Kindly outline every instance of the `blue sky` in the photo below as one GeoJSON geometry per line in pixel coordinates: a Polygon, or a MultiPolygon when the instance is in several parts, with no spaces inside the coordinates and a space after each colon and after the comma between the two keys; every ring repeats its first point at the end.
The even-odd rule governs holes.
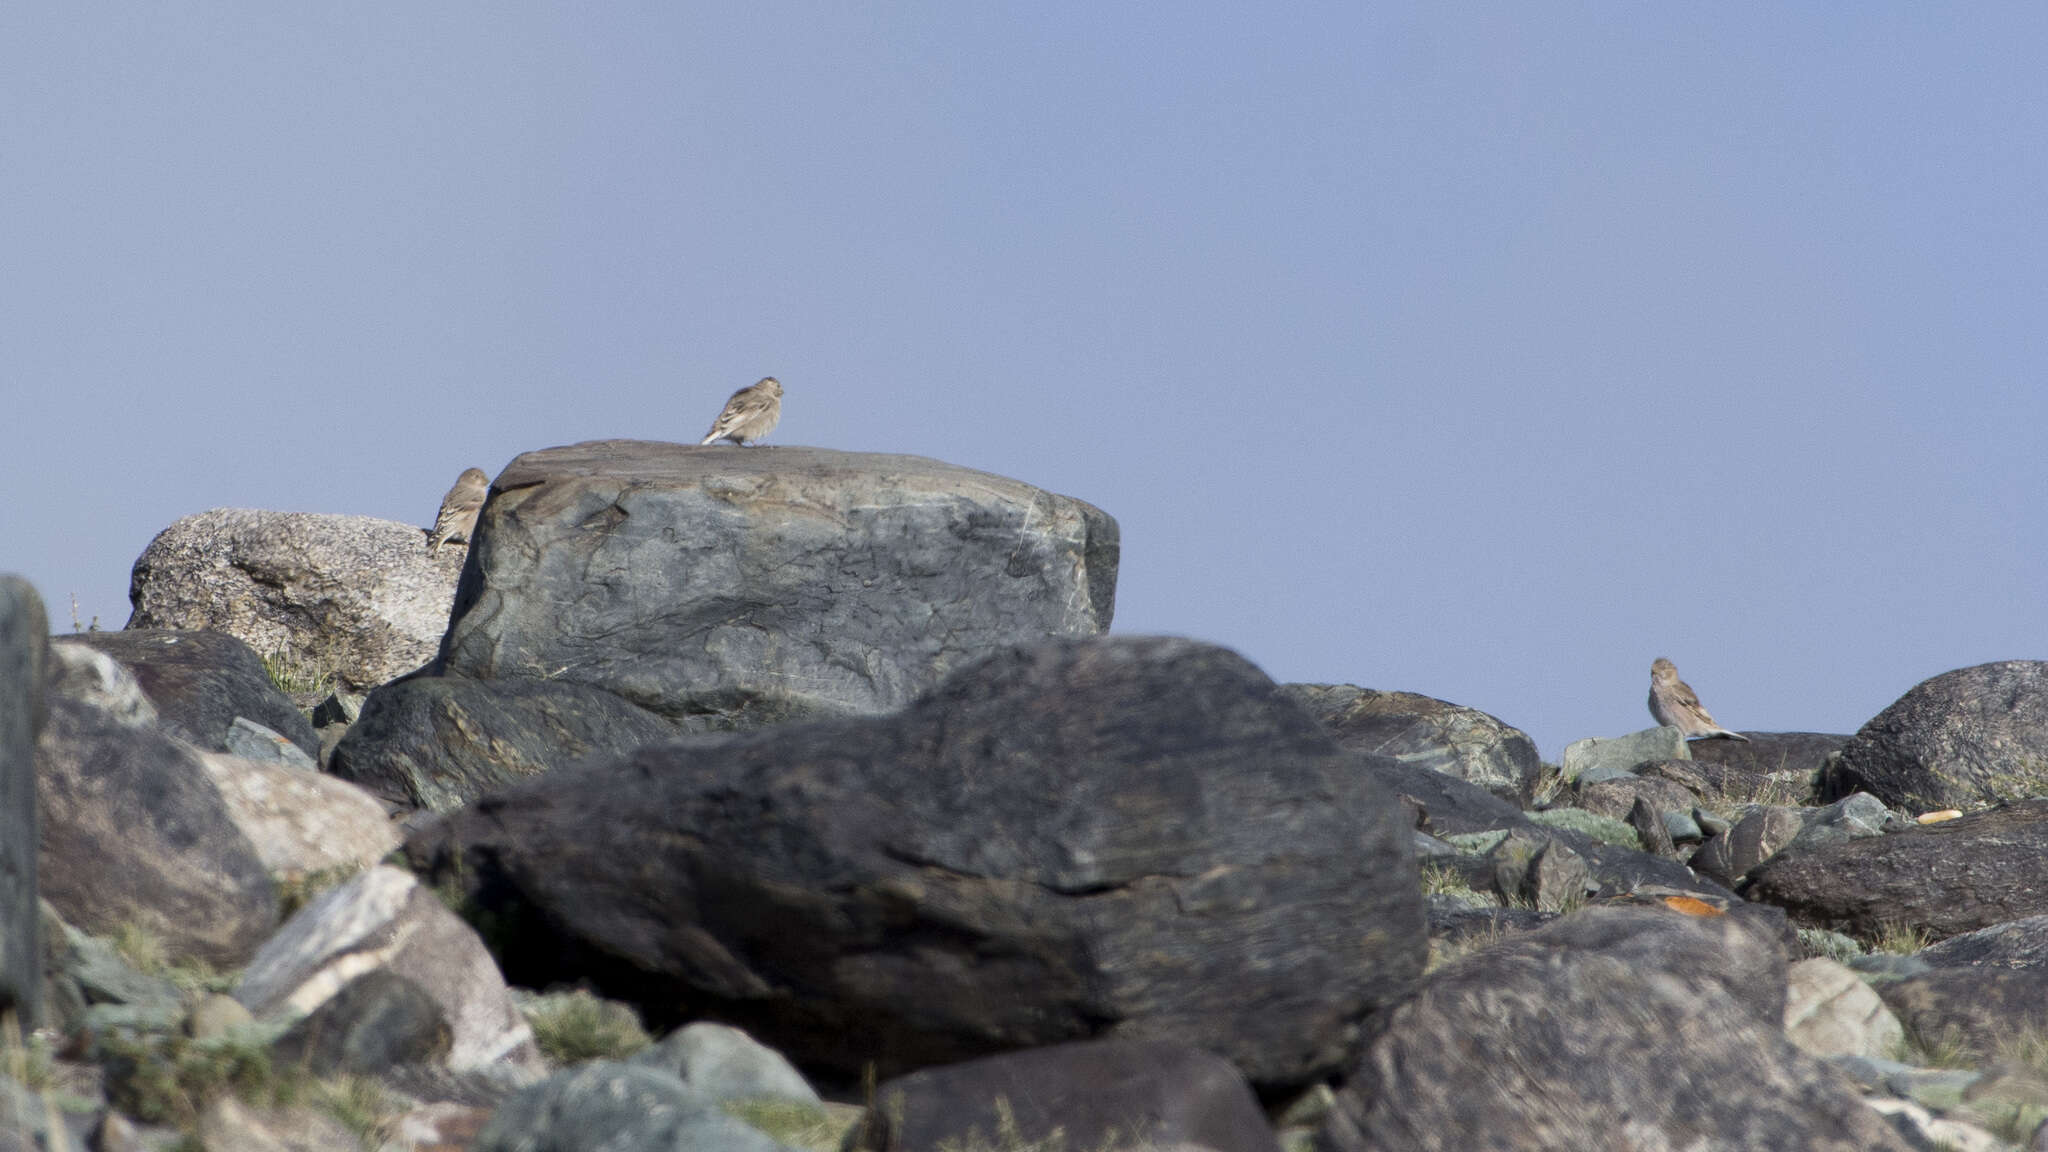
{"type": "Polygon", "coordinates": [[[733,388],[774,373],[789,392],[775,442],[925,454],[1088,499],[1118,516],[1125,536],[1117,631],[1184,633],[1234,646],[1278,677],[1417,691],[1485,709],[1530,732],[1550,759],[1571,739],[1644,727],[1649,661],[1668,655],[1729,727],[1851,731],[1922,678],[1983,660],[2048,657],[2048,245],[2048,9],[2037,5],[1243,4],[628,5],[27,3],[0,7],[0,242],[9,254],[0,300],[8,425],[0,428],[0,566],[29,575],[66,631],[71,609],[118,627],[132,560],[173,519],[220,505],[368,514],[425,524],[455,473],[547,446],[609,436],[695,441],[733,388]]]}

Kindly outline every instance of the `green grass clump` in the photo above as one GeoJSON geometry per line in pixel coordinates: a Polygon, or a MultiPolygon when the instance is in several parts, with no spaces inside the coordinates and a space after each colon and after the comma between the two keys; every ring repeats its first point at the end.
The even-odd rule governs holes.
{"type": "Polygon", "coordinates": [[[541,997],[522,1008],[542,1053],[554,1065],[561,1067],[597,1059],[622,1060],[650,1046],[652,1041],[630,1006],[603,1000],[581,989],[572,992],[541,997]]]}
{"type": "Polygon", "coordinates": [[[110,1100],[119,1110],[145,1123],[170,1125],[186,1132],[194,1131],[209,1102],[230,1092],[253,1106],[282,1107],[296,1102],[307,1080],[301,1072],[273,1064],[266,1040],[236,1035],[199,1039],[179,1035],[143,1036],[115,1033],[102,1037],[110,1100]]]}
{"type": "Polygon", "coordinates": [[[1822,929],[1801,927],[1796,930],[1800,946],[1802,958],[1827,958],[1845,964],[1850,960],[1865,954],[1865,949],[1852,938],[1840,933],[1822,929]]]}
{"type": "Polygon", "coordinates": [[[1919,952],[1931,942],[1930,934],[1922,927],[1897,921],[1886,921],[1868,938],[1862,941],[1871,952],[1883,952],[1900,955],[1909,955],[1919,952]]]}
{"type": "Polygon", "coordinates": [[[147,927],[131,922],[124,922],[116,927],[107,940],[122,959],[138,972],[168,980],[188,999],[207,992],[227,993],[233,989],[237,979],[235,973],[225,973],[199,957],[171,959],[161,937],[147,927]]]}
{"type": "Polygon", "coordinates": [[[263,665],[273,685],[288,696],[305,695],[324,695],[333,689],[335,678],[332,671],[321,667],[287,650],[279,649],[261,657],[263,665]]]}
{"type": "Polygon", "coordinates": [[[319,896],[360,874],[365,867],[355,861],[309,872],[281,875],[273,878],[278,898],[280,921],[288,919],[319,896]]]}
{"type": "Polygon", "coordinates": [[[721,1101],[719,1106],[724,1112],[789,1147],[820,1152],[837,1152],[851,1129],[859,1123],[863,1110],[848,1106],[821,1105],[780,1097],[752,1097],[721,1101]]]}

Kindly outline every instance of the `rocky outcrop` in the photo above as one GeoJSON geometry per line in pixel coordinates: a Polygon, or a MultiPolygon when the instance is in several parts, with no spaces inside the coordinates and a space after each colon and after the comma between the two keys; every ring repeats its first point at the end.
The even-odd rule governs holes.
{"type": "Polygon", "coordinates": [[[17,576],[0,574],[0,1007],[10,1010],[31,1027],[40,1020],[43,960],[38,902],[38,868],[37,737],[47,712],[44,690],[49,666],[47,617],[34,588],[17,576]]]}
{"type": "Polygon", "coordinates": [[[1833,799],[1857,791],[1868,791],[1887,803],[1919,812],[1972,807],[2048,794],[2048,661],[2004,661],[1950,671],[1920,683],[1864,725],[1822,772],[1823,799],[1833,799]]]}
{"type": "Polygon", "coordinates": [[[1938,939],[2029,916],[2048,914],[2048,799],[2034,799],[1880,836],[1788,847],[1752,870],[1746,893],[1750,899],[1779,906],[1801,922],[1871,936],[1887,925],[1916,927],[1938,939]]]}
{"type": "Polygon", "coordinates": [[[1317,1139],[1324,1152],[1390,1148],[1435,1152],[1489,1148],[1565,1152],[1596,1148],[1808,1149],[1871,1152],[1911,1148],[1835,1078],[1790,1044],[1781,1033],[1786,958],[1776,940],[1732,916],[1694,917],[1648,908],[1589,908],[1546,928],[1516,937],[1440,969],[1412,999],[1370,1020],[1366,1053],[1345,1083],[1317,1139]]]}
{"type": "Polygon", "coordinates": [[[82,645],[110,656],[131,672],[157,711],[159,728],[205,751],[227,752],[236,719],[247,718],[285,737],[310,757],[318,757],[318,742],[309,722],[272,682],[260,658],[242,641],[221,632],[151,630],[76,634],[57,638],[57,643],[82,645]]]}
{"type": "Polygon", "coordinates": [[[739,1025],[808,1066],[856,1077],[871,1061],[884,1076],[1001,1051],[1106,1035],[1192,1044],[1225,1055],[1256,1083],[1297,1086],[1342,1066],[1362,1016],[1398,997],[1420,971],[1425,950],[1422,907],[1400,807],[1337,749],[1318,724],[1240,656],[1191,641],[1131,638],[1022,645],[966,668],[899,715],[787,726],[731,738],[648,746],[618,761],[550,775],[482,800],[416,835],[407,851],[439,883],[455,884],[505,932],[498,949],[514,979],[538,986],[583,975],[664,1025],[680,1004],[739,1025]]]}
{"type": "Polygon", "coordinates": [[[618,755],[644,744],[677,737],[678,727],[601,689],[558,681],[516,680],[479,681],[452,677],[414,677],[372,691],[360,715],[332,751],[330,772],[363,788],[394,808],[451,811],[490,791],[598,755],[618,755]]]}
{"type": "Polygon", "coordinates": [[[1915,956],[1925,963],[1937,967],[2048,968],[2048,915],[2039,915],[2005,922],[1948,939],[1921,949],[1915,956]]]}
{"type": "Polygon", "coordinates": [[[431,661],[448,626],[450,605],[465,549],[448,547],[429,555],[425,531],[417,526],[367,517],[240,509],[216,509],[179,520],[157,536],[137,560],[131,578],[132,613],[126,629],[212,630],[236,637],[263,655],[283,653],[302,666],[331,674],[340,685],[360,693],[431,661]]]}
{"type": "Polygon", "coordinates": [[[1109,1040],[1071,1043],[922,1070],[879,1085],[874,1107],[854,1147],[879,1152],[939,1152],[955,1148],[1040,1147],[1136,1149],[1194,1147],[1221,1152],[1279,1152],[1279,1144],[1251,1090],[1228,1060],[1180,1045],[1109,1040]]]}
{"type": "Polygon", "coordinates": [[[1473,783],[1517,805],[1531,804],[1542,766],[1534,742],[1524,733],[1483,712],[1415,693],[1366,689],[1351,685],[1287,684],[1281,690],[1308,707],[1346,749],[1424,767],[1473,783]]]}
{"type": "Polygon", "coordinates": [[[401,870],[378,866],[327,892],[298,912],[249,963],[234,994],[258,1019],[284,1021],[314,1012],[367,972],[382,971],[405,979],[424,991],[440,1008],[451,1032],[447,1066],[459,1072],[506,1060],[529,1064],[537,1060],[530,1029],[515,1007],[493,961],[474,931],[401,870]]]}
{"type": "Polygon", "coordinates": [[[636,441],[600,441],[522,454],[498,477],[461,585],[442,656],[447,674],[482,679],[551,679],[601,688],[694,730],[738,729],[809,716],[879,713],[901,707],[951,672],[1006,644],[1048,637],[1095,635],[1109,628],[1119,547],[1115,521],[1093,506],[1007,479],[926,459],[791,447],[739,452],[636,441]]]}
{"type": "Polygon", "coordinates": [[[2000,1048],[2027,1033],[2038,1037],[2048,1026],[2048,969],[2036,967],[2008,969],[1976,966],[1936,969],[1902,979],[1879,982],[1874,989],[1909,1032],[1931,1047],[1956,1046],[1969,1056],[1992,1059],[2004,1054],[2000,1048]]]}
{"type": "MultiPolygon", "coordinates": [[[[1830,756],[1847,744],[1851,737],[1845,734],[1801,732],[1745,732],[1748,741],[1714,739],[1689,741],[1689,754],[1694,760],[1757,778],[1799,779],[1803,785],[1820,770],[1830,756]]],[[[1802,792],[1795,799],[1806,798],[1802,792]]]]}
{"type": "Polygon", "coordinates": [[[192,747],[155,731],[114,723],[92,706],[55,697],[37,752],[42,833],[39,870],[43,894],[67,920],[87,932],[104,933],[132,924],[160,937],[170,958],[196,957],[225,968],[240,964],[254,952],[277,921],[277,896],[260,857],[237,825],[192,747]]]}

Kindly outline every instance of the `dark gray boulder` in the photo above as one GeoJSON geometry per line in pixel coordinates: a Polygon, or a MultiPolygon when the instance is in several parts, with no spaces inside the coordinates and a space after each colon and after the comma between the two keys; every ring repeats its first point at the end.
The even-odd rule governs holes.
{"type": "Polygon", "coordinates": [[[1309,708],[1346,749],[1417,765],[1467,781],[1521,807],[1531,804],[1542,769],[1536,746],[1526,734],[1481,711],[1410,692],[1372,690],[1351,685],[1287,684],[1280,689],[1309,708]]]}
{"type": "Polygon", "coordinates": [[[1872,985],[1909,1034],[1930,1048],[1955,1046],[1962,1054],[1979,1059],[1999,1058],[2002,1047],[2025,1034],[2039,1035],[2048,1025],[2048,968],[1944,967],[1896,980],[1877,981],[1872,985]]]}
{"type": "Polygon", "coordinates": [[[0,574],[0,1006],[16,1013],[22,1027],[31,1028],[40,1024],[43,957],[39,908],[37,770],[35,749],[47,712],[45,689],[49,666],[47,617],[35,589],[18,576],[0,574]]]}
{"type": "Polygon", "coordinates": [[[131,923],[159,936],[170,958],[198,957],[221,967],[237,967],[251,956],[277,922],[277,892],[253,845],[238,827],[198,755],[189,745],[158,732],[121,725],[91,705],[56,697],[37,748],[41,834],[39,870],[43,894],[66,921],[90,933],[105,934],[131,923]]]}
{"type": "Polygon", "coordinates": [[[1936,940],[2028,916],[2048,914],[2048,798],[2017,802],[1944,822],[1874,837],[1790,846],[1753,868],[1744,892],[1750,899],[1784,908],[1796,922],[1869,936],[1887,925],[1918,927],[1936,940]]]}
{"type": "Polygon", "coordinates": [[[206,751],[229,752],[229,736],[236,717],[245,717],[287,738],[310,757],[317,758],[320,746],[308,720],[271,681],[259,656],[242,641],[221,632],[153,630],[87,633],[56,637],[56,643],[84,645],[112,657],[133,674],[158,712],[159,724],[165,731],[206,751]]]}
{"type": "Polygon", "coordinates": [[[487,797],[417,833],[407,849],[417,867],[460,890],[494,926],[495,949],[510,978],[532,986],[589,976],[604,995],[637,1004],[654,1027],[688,1014],[735,1023],[811,1070],[857,1077],[871,1060],[883,1076],[1012,1049],[1111,1035],[1198,1045],[1231,1059],[1255,1084],[1298,1086],[1343,1066],[1363,1015],[1399,997],[1420,972],[1426,950],[1422,903],[1402,809],[1257,669],[1230,651],[1181,639],[1121,638],[1020,645],[963,670],[904,712],[647,746],[619,760],[553,774],[487,797]]]}
{"type": "Polygon", "coordinates": [[[1074,1043],[999,1055],[920,1071],[882,1083],[875,1092],[875,1104],[853,1147],[881,1152],[939,1152],[951,1148],[1171,1148],[1190,1145],[1219,1152],[1279,1152],[1279,1144],[1250,1088],[1229,1062],[1210,1053],[1173,1044],[1105,1040],[1074,1043]]]}
{"type": "Polygon", "coordinates": [[[1407,804],[1425,814],[1421,829],[1438,836],[1508,829],[1529,824],[1522,809],[1479,786],[1430,768],[1387,757],[1353,752],[1352,758],[1357,770],[1369,776],[1407,804]]]}
{"type": "Polygon", "coordinates": [[[1780,806],[1758,805],[1736,820],[1730,830],[1711,836],[1688,861],[1693,869],[1731,888],[1753,868],[1791,843],[1804,826],[1801,809],[1780,806]]]}
{"type": "Polygon", "coordinates": [[[498,477],[462,579],[441,658],[447,673],[481,679],[554,679],[599,687],[695,730],[737,729],[810,716],[880,713],[901,707],[954,670],[1003,645],[1047,637],[1098,635],[1111,623],[1118,552],[1117,523],[1095,507],[1009,479],[921,458],[791,447],[739,452],[639,441],[599,441],[523,454],[498,477]]]}
{"type": "Polygon", "coordinates": [[[1864,725],[1822,772],[1822,800],[1833,800],[1857,791],[1869,791],[1887,804],[1919,812],[1952,808],[1969,808],[2048,794],[2048,661],[2004,661],[1950,671],[1920,683],[1864,725]]]}
{"type": "Polygon", "coordinates": [[[555,1075],[517,1093],[500,1103],[475,1141],[476,1152],[683,1152],[700,1149],[721,1152],[789,1152],[783,1145],[724,1112],[715,1099],[656,1069],[598,1060],[555,1075]]]}
{"type": "Polygon", "coordinates": [[[487,792],[595,755],[617,755],[644,744],[678,737],[677,726],[606,691],[559,681],[515,680],[482,681],[451,677],[414,677],[373,690],[331,756],[329,770],[338,777],[352,781],[395,808],[451,811],[487,792]]]}
{"type": "Polygon", "coordinates": [[[1689,916],[1665,909],[1595,907],[1458,960],[1435,973],[1412,999],[1369,1020],[1367,1047],[1316,1138],[1323,1152],[1397,1148],[1419,1152],[1575,1152],[1597,1148],[1708,1148],[1768,1152],[1788,1148],[1866,1152],[1910,1148],[1830,1072],[1791,1045],[1782,1032],[1786,962],[1783,947],[1764,927],[1735,916],[1689,916]]]}
{"type": "Polygon", "coordinates": [[[355,1074],[372,1076],[395,1065],[442,1062],[452,1050],[453,1032],[436,996],[415,982],[388,970],[374,969],[354,979],[304,1017],[295,1022],[272,1044],[272,1055],[290,1067],[302,1068],[316,1075],[355,1074]]]}
{"type": "Polygon", "coordinates": [[[1845,734],[1801,732],[1744,732],[1747,742],[1724,739],[1696,740],[1688,744],[1692,760],[1756,777],[1795,773],[1808,777],[1819,771],[1830,755],[1842,748],[1852,738],[1845,734]]]}
{"type": "Polygon", "coordinates": [[[2048,968],[2048,915],[2038,915],[2005,922],[1937,942],[1919,950],[1916,958],[1933,967],[2048,968]]]}

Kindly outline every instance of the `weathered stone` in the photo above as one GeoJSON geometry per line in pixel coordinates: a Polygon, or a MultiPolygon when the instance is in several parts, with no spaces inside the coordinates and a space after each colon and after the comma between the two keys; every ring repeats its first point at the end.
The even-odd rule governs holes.
{"type": "Polygon", "coordinates": [[[1589,869],[1582,857],[1550,836],[1534,830],[1516,830],[1494,847],[1488,856],[1494,890],[1506,901],[1525,904],[1543,912],[1557,912],[1583,900],[1593,886],[1589,869]]]}
{"type": "Polygon", "coordinates": [[[2001,1045],[2021,1033],[2039,1034],[2048,1027],[2048,968],[2007,969],[1978,966],[1936,968],[1902,979],[1879,982],[1874,989],[1909,1032],[1930,1046],[1958,1045],[1964,1054],[1985,1060],[2001,1055],[2001,1045]]]}
{"type": "Polygon", "coordinates": [[[1789,969],[1784,1029],[1793,1043],[1808,1054],[1820,1057],[1847,1055],[1875,1059],[1889,1057],[1905,1039],[1902,1026],[1875,991],[1856,972],[1835,961],[1822,957],[1794,962],[1789,969]]]}
{"type": "Polygon", "coordinates": [[[1734,823],[1731,828],[1707,841],[1691,858],[1690,864],[1693,869],[1730,887],[1757,865],[1789,844],[1804,827],[1800,809],[1774,806],[1756,806],[1734,823]]]}
{"type": "Polygon", "coordinates": [[[368,517],[240,509],[216,509],[179,520],[155,538],[134,565],[130,593],[134,606],[127,629],[207,629],[237,637],[261,654],[283,653],[302,666],[330,673],[346,689],[361,692],[419,667],[434,658],[445,629],[464,550],[451,548],[430,556],[422,528],[368,517]]]}
{"type": "Polygon", "coordinates": [[[1889,829],[1909,827],[1875,797],[1867,793],[1856,793],[1825,806],[1799,810],[1802,826],[1786,847],[1819,845],[1884,835],[1889,829]]]}
{"type": "Polygon", "coordinates": [[[206,751],[228,751],[228,735],[237,717],[245,717],[288,738],[309,757],[317,754],[318,745],[309,723],[271,681],[256,653],[235,637],[217,632],[148,631],[84,633],[55,638],[58,644],[80,644],[112,656],[133,674],[158,712],[161,729],[206,751]]]}
{"type": "Polygon", "coordinates": [[[1590,771],[1599,770],[1627,771],[1647,761],[1691,758],[1687,742],[1676,727],[1658,727],[1612,738],[1587,738],[1567,744],[1561,763],[1563,779],[1574,783],[1590,771]]]}
{"type": "Polygon", "coordinates": [[[276,732],[245,717],[237,716],[231,725],[224,742],[225,752],[229,755],[248,760],[268,762],[310,773],[319,771],[316,759],[276,732]]]}
{"type": "Polygon", "coordinates": [[[1664,814],[1655,809],[1644,796],[1636,796],[1627,819],[1648,852],[1659,857],[1673,857],[1676,853],[1675,845],[1663,818],[1664,814]]]}
{"type": "Polygon", "coordinates": [[[313,1012],[363,973],[379,969],[404,977],[425,990],[439,1006],[453,1032],[447,1065],[458,1072],[502,1060],[537,1062],[531,1030],[516,1009],[492,959],[473,930],[405,872],[378,866],[321,895],[296,914],[250,962],[234,994],[261,1020],[273,1021],[313,1012]]]}
{"type": "Polygon", "coordinates": [[[1180,1045],[1109,1040],[1074,1043],[1005,1054],[920,1071],[880,1084],[874,1108],[855,1147],[880,1152],[937,1152],[951,1148],[1040,1147],[1136,1149],[1192,1146],[1219,1152],[1279,1152],[1279,1145],[1258,1102],[1234,1066],[1215,1055],[1180,1045]]]}
{"type": "Polygon", "coordinates": [[[1921,949],[1916,955],[1930,966],[1945,967],[2048,968],[2048,915],[2037,915],[2000,923],[1944,940],[1921,949]]]}
{"type": "Polygon", "coordinates": [[[631,1057],[629,1063],[660,1069],[713,1099],[777,1098],[817,1104],[821,1099],[805,1078],[781,1054],[757,1042],[740,1029],[709,1022],[696,1022],[676,1031],[657,1044],[631,1057]]]}
{"type": "Polygon", "coordinates": [[[677,738],[678,727],[603,690],[566,682],[523,680],[478,681],[451,677],[416,677],[379,688],[368,697],[362,712],[335,749],[329,768],[336,776],[354,782],[392,807],[449,812],[487,792],[596,755],[618,755],[647,743],[677,738]]]}
{"type": "Polygon", "coordinates": [[[34,1027],[41,1022],[42,950],[37,847],[41,836],[38,800],[38,736],[50,708],[45,695],[49,664],[47,616],[34,588],[17,576],[0,574],[0,1006],[13,1011],[22,1027],[34,1027]]]}
{"type": "Polygon", "coordinates": [[[131,923],[159,936],[170,959],[197,957],[223,967],[239,966],[255,950],[276,923],[277,901],[273,884],[251,842],[239,829],[196,752],[189,745],[158,732],[119,725],[91,706],[60,698],[51,701],[50,721],[38,745],[39,795],[42,829],[39,871],[44,895],[67,921],[90,933],[106,934],[131,923]]]}
{"type": "Polygon", "coordinates": [[[436,997],[412,980],[383,969],[373,969],[354,979],[289,1028],[272,1046],[274,1057],[318,1075],[352,1074],[374,1075],[396,1065],[445,1061],[452,1049],[453,1033],[436,997]]]}
{"type": "Polygon", "coordinates": [[[1535,744],[1526,734],[1485,713],[1415,693],[1366,689],[1350,685],[1286,684],[1280,690],[1305,705],[1329,728],[1342,748],[1428,768],[1475,784],[1523,808],[1531,804],[1542,768],[1535,744]]]}
{"type": "Polygon", "coordinates": [[[1869,838],[1788,848],[1753,869],[1745,893],[1753,900],[1782,907],[1798,922],[1869,937],[1889,925],[1918,927],[1935,940],[2030,916],[2048,914],[2048,799],[2021,801],[1949,821],[1869,838]]]}
{"type": "Polygon", "coordinates": [[[216,993],[204,996],[192,1009],[184,1023],[187,1034],[199,1039],[213,1039],[251,1029],[255,1022],[251,1013],[232,997],[216,993]]]}
{"type": "Polygon", "coordinates": [[[788,1152],[783,1145],[725,1113],[714,1099],[688,1087],[664,1071],[599,1060],[557,1074],[509,1098],[498,1107],[476,1140],[475,1152],[582,1152],[587,1149],[660,1150],[716,1149],[720,1152],[788,1152]]]}
{"type": "Polygon", "coordinates": [[[1196,1044],[1230,1058],[1256,1083],[1296,1087],[1342,1066],[1359,1017],[1401,995],[1424,963],[1423,911],[1401,809],[1253,666],[1225,650],[1180,639],[1127,638],[1020,645],[964,670],[904,712],[648,746],[616,762],[542,776],[423,828],[407,846],[415,865],[463,890],[505,930],[499,951],[514,978],[533,987],[588,976],[604,995],[638,1004],[656,1026],[672,1022],[679,1004],[739,1025],[807,1067],[856,1076],[873,1060],[881,1074],[1102,1034],[1196,1044]]]}
{"type": "Polygon", "coordinates": [[[382,804],[354,785],[326,775],[228,755],[206,754],[200,758],[238,828],[247,837],[267,869],[283,878],[297,878],[318,872],[371,866],[401,845],[401,839],[382,804]]]}
{"type": "Polygon", "coordinates": [[[1353,752],[1355,767],[1392,792],[1402,804],[1427,814],[1427,831],[1437,836],[1453,835],[1526,826],[1530,822],[1519,807],[1469,782],[1429,768],[1385,757],[1353,752]]]}
{"type": "Polygon", "coordinates": [[[327,1113],[308,1105],[277,1108],[265,1108],[243,1103],[234,1093],[223,1093],[208,1103],[199,1118],[198,1131],[201,1146],[211,1152],[361,1152],[363,1140],[327,1113]]]}
{"type": "Polygon", "coordinates": [[[1343,1085],[1317,1140],[1324,1152],[1396,1148],[1424,1152],[1509,1148],[1522,1152],[1576,1152],[1598,1148],[1774,1150],[1792,1148],[1833,1152],[1902,1152],[1911,1147],[1825,1070],[1791,1045],[1782,1034],[1784,956],[1777,944],[1731,916],[1698,918],[1656,909],[1594,907],[1446,965],[1409,1001],[1370,1018],[1366,1054],[1343,1085]]]}
{"type": "Polygon", "coordinates": [[[1870,792],[1884,802],[1916,813],[1949,808],[1965,809],[2048,794],[2048,661],[2004,661],[1954,670],[1922,682],[1864,725],[1822,771],[1822,798],[1829,801],[1856,791],[1870,792]]]}
{"type": "Polygon", "coordinates": [[[46,968],[51,978],[51,1023],[68,1032],[77,1030],[88,1005],[109,1004],[142,1006],[150,1015],[172,1017],[182,1010],[182,994],[169,980],[137,971],[109,943],[71,928],[45,900],[42,904],[42,933],[48,953],[46,968]],[[67,989],[66,993],[55,993],[59,987],[67,989]]]}
{"type": "MultiPolygon", "coordinates": [[[[1743,732],[1748,740],[1709,739],[1689,742],[1689,752],[1693,761],[1747,777],[1810,780],[1822,767],[1830,755],[1842,748],[1852,738],[1845,734],[1801,732],[1743,732]]],[[[1797,800],[1805,798],[1800,795],[1791,798],[1797,800]]]]}
{"type": "Polygon", "coordinates": [[[49,646],[51,676],[48,693],[93,706],[114,722],[128,727],[153,728],[159,723],[158,713],[133,674],[111,656],[82,644],[56,643],[49,646]]]}
{"type": "Polygon", "coordinates": [[[1624,772],[1620,777],[1588,783],[1583,779],[1576,791],[1578,806],[1597,814],[1625,819],[1640,799],[1654,811],[1687,810],[1697,804],[1698,798],[1693,792],[1681,785],[1665,779],[1646,778],[1624,772]]]}
{"type": "Polygon", "coordinates": [[[746,728],[802,717],[886,712],[901,707],[951,672],[1007,644],[1047,637],[1095,635],[1109,628],[1118,550],[1116,521],[1093,506],[1007,479],[922,458],[787,447],[752,453],[637,441],[601,441],[526,453],[497,478],[458,596],[443,655],[447,673],[479,679],[555,679],[602,688],[694,730],[746,728]]]}

